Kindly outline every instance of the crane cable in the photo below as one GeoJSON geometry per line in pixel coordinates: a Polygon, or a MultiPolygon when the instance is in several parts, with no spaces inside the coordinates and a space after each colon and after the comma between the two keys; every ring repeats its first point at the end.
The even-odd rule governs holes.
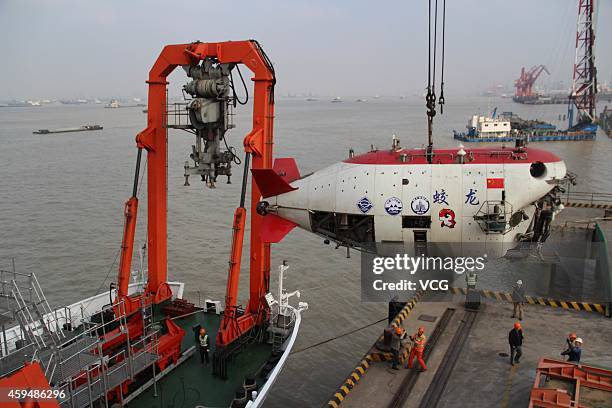
{"type": "Polygon", "coordinates": [[[441,64],[441,78],[439,103],[440,107],[440,114],[443,114],[443,107],[445,102],[444,95],[444,76],[445,54],[445,26],[446,4],[446,0],[443,0],[443,4],[442,27],[442,41],[441,64]]]}
{"type": "Polygon", "coordinates": [[[372,322],[352,330],[332,337],[316,343],[300,349],[291,352],[292,355],[298,353],[326,344],[340,338],[353,334],[387,320],[387,318],[385,317],[372,322]]]}
{"type": "MultiPolygon", "coordinates": [[[[436,96],[435,92],[436,72],[437,40],[438,4],[438,0],[434,0],[433,19],[433,34],[432,31],[432,0],[429,0],[428,5],[428,81],[426,99],[426,103],[428,123],[428,134],[427,159],[430,164],[432,162],[433,154],[433,119],[436,114],[436,96]],[[432,51],[432,42],[433,44],[433,54],[432,51]]],[[[441,76],[440,97],[439,102],[441,115],[443,112],[443,106],[445,102],[443,89],[444,85],[445,40],[445,0],[443,0],[442,9],[442,29],[441,76]]]]}

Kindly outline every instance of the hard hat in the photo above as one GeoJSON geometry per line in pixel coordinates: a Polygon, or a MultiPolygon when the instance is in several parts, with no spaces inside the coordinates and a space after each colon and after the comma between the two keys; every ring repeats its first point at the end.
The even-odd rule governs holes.
{"type": "Polygon", "coordinates": [[[399,327],[397,327],[395,331],[398,335],[402,333],[402,329],[399,327]]]}
{"type": "Polygon", "coordinates": [[[576,333],[572,332],[568,335],[568,337],[569,339],[574,340],[578,337],[577,336],[576,333]]]}
{"type": "Polygon", "coordinates": [[[518,330],[522,329],[521,328],[521,324],[519,322],[515,322],[514,324],[514,328],[518,330]]]}
{"type": "Polygon", "coordinates": [[[205,328],[200,328],[199,332],[201,336],[202,335],[206,333],[206,332],[205,328]]]}
{"type": "Polygon", "coordinates": [[[579,343],[582,344],[583,342],[581,338],[576,338],[575,343],[579,343]]]}
{"type": "Polygon", "coordinates": [[[516,283],[519,285],[522,285],[523,284],[522,280],[519,279],[519,281],[518,279],[516,283]]]}
{"type": "Polygon", "coordinates": [[[418,333],[424,333],[425,330],[424,327],[419,327],[418,329],[418,333]]]}

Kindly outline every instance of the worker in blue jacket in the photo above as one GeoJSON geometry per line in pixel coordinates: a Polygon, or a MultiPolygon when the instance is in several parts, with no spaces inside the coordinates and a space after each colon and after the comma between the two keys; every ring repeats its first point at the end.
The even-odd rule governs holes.
{"type": "Polygon", "coordinates": [[[520,322],[515,322],[513,328],[508,335],[508,339],[510,347],[510,361],[511,365],[513,365],[520,362],[520,358],[522,355],[522,346],[524,337],[522,328],[520,322]]]}
{"type": "Polygon", "coordinates": [[[570,362],[579,363],[581,358],[581,353],[582,339],[580,338],[576,338],[572,345],[569,348],[569,349],[563,352],[562,355],[566,355],[569,357],[568,361],[570,362]]]}

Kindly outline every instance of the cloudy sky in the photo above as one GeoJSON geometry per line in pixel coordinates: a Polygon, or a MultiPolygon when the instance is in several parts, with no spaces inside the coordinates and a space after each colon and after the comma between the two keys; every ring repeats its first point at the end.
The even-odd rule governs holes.
{"type": "MultiPolygon", "coordinates": [[[[147,72],[164,44],[199,41],[218,41],[254,38],[260,41],[275,65],[278,78],[278,90],[281,94],[310,92],[321,95],[413,94],[426,86],[427,1],[286,0],[230,1],[76,0],[0,0],[0,56],[0,100],[15,98],[52,98],[144,96],[147,72]]],[[[510,85],[522,66],[546,64],[551,72],[546,83],[562,80],[569,86],[573,64],[577,0],[447,0],[447,40],[446,93],[475,94],[496,84],[510,85]]],[[[612,21],[612,0],[599,0],[597,63],[601,81],[611,81],[612,75],[612,25],[602,23],[612,21]]]]}

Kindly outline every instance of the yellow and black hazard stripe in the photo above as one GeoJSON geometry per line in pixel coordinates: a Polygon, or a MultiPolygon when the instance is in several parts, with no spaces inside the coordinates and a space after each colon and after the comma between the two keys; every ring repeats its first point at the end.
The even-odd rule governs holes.
{"type": "Polygon", "coordinates": [[[594,312],[602,314],[605,314],[605,307],[603,304],[583,302],[567,301],[563,301],[537,297],[526,296],[526,299],[529,304],[550,306],[551,307],[560,307],[567,310],[573,309],[574,310],[583,310],[589,312],[594,312]]]}
{"type": "MultiPolygon", "coordinates": [[[[340,386],[328,402],[328,407],[336,408],[342,403],[349,393],[358,383],[372,363],[376,361],[390,361],[393,355],[389,352],[374,352],[368,354],[363,358],[358,366],[352,371],[344,382],[340,386]]],[[[404,307],[392,321],[390,326],[397,327],[406,319],[422,296],[424,292],[419,290],[415,295],[404,307]]],[[[405,348],[400,356],[400,364],[408,359],[409,349],[405,348]]]]}
{"type": "MultiPolygon", "coordinates": [[[[525,296],[527,303],[534,305],[539,305],[553,307],[560,307],[567,310],[574,310],[600,313],[601,314],[605,314],[605,305],[597,303],[580,302],[570,301],[563,301],[539,297],[525,296]]],[[[500,301],[512,302],[512,297],[510,293],[498,292],[486,290],[477,290],[484,297],[500,301]]],[[[467,294],[467,288],[461,288],[453,287],[448,289],[455,294],[467,294]]]]}
{"type": "Polygon", "coordinates": [[[422,291],[417,291],[413,297],[396,316],[392,321],[390,325],[395,328],[400,326],[402,322],[406,319],[410,313],[422,296],[424,292],[422,291]]]}
{"type": "Polygon", "coordinates": [[[606,209],[612,209],[612,204],[596,203],[574,202],[568,202],[563,204],[567,207],[582,208],[606,209]]]}
{"type": "Polygon", "coordinates": [[[360,380],[365,374],[370,365],[374,360],[371,354],[367,354],[361,361],[358,366],[354,369],[334,394],[328,402],[328,407],[336,408],[342,403],[349,393],[357,384],[360,380]]]}

